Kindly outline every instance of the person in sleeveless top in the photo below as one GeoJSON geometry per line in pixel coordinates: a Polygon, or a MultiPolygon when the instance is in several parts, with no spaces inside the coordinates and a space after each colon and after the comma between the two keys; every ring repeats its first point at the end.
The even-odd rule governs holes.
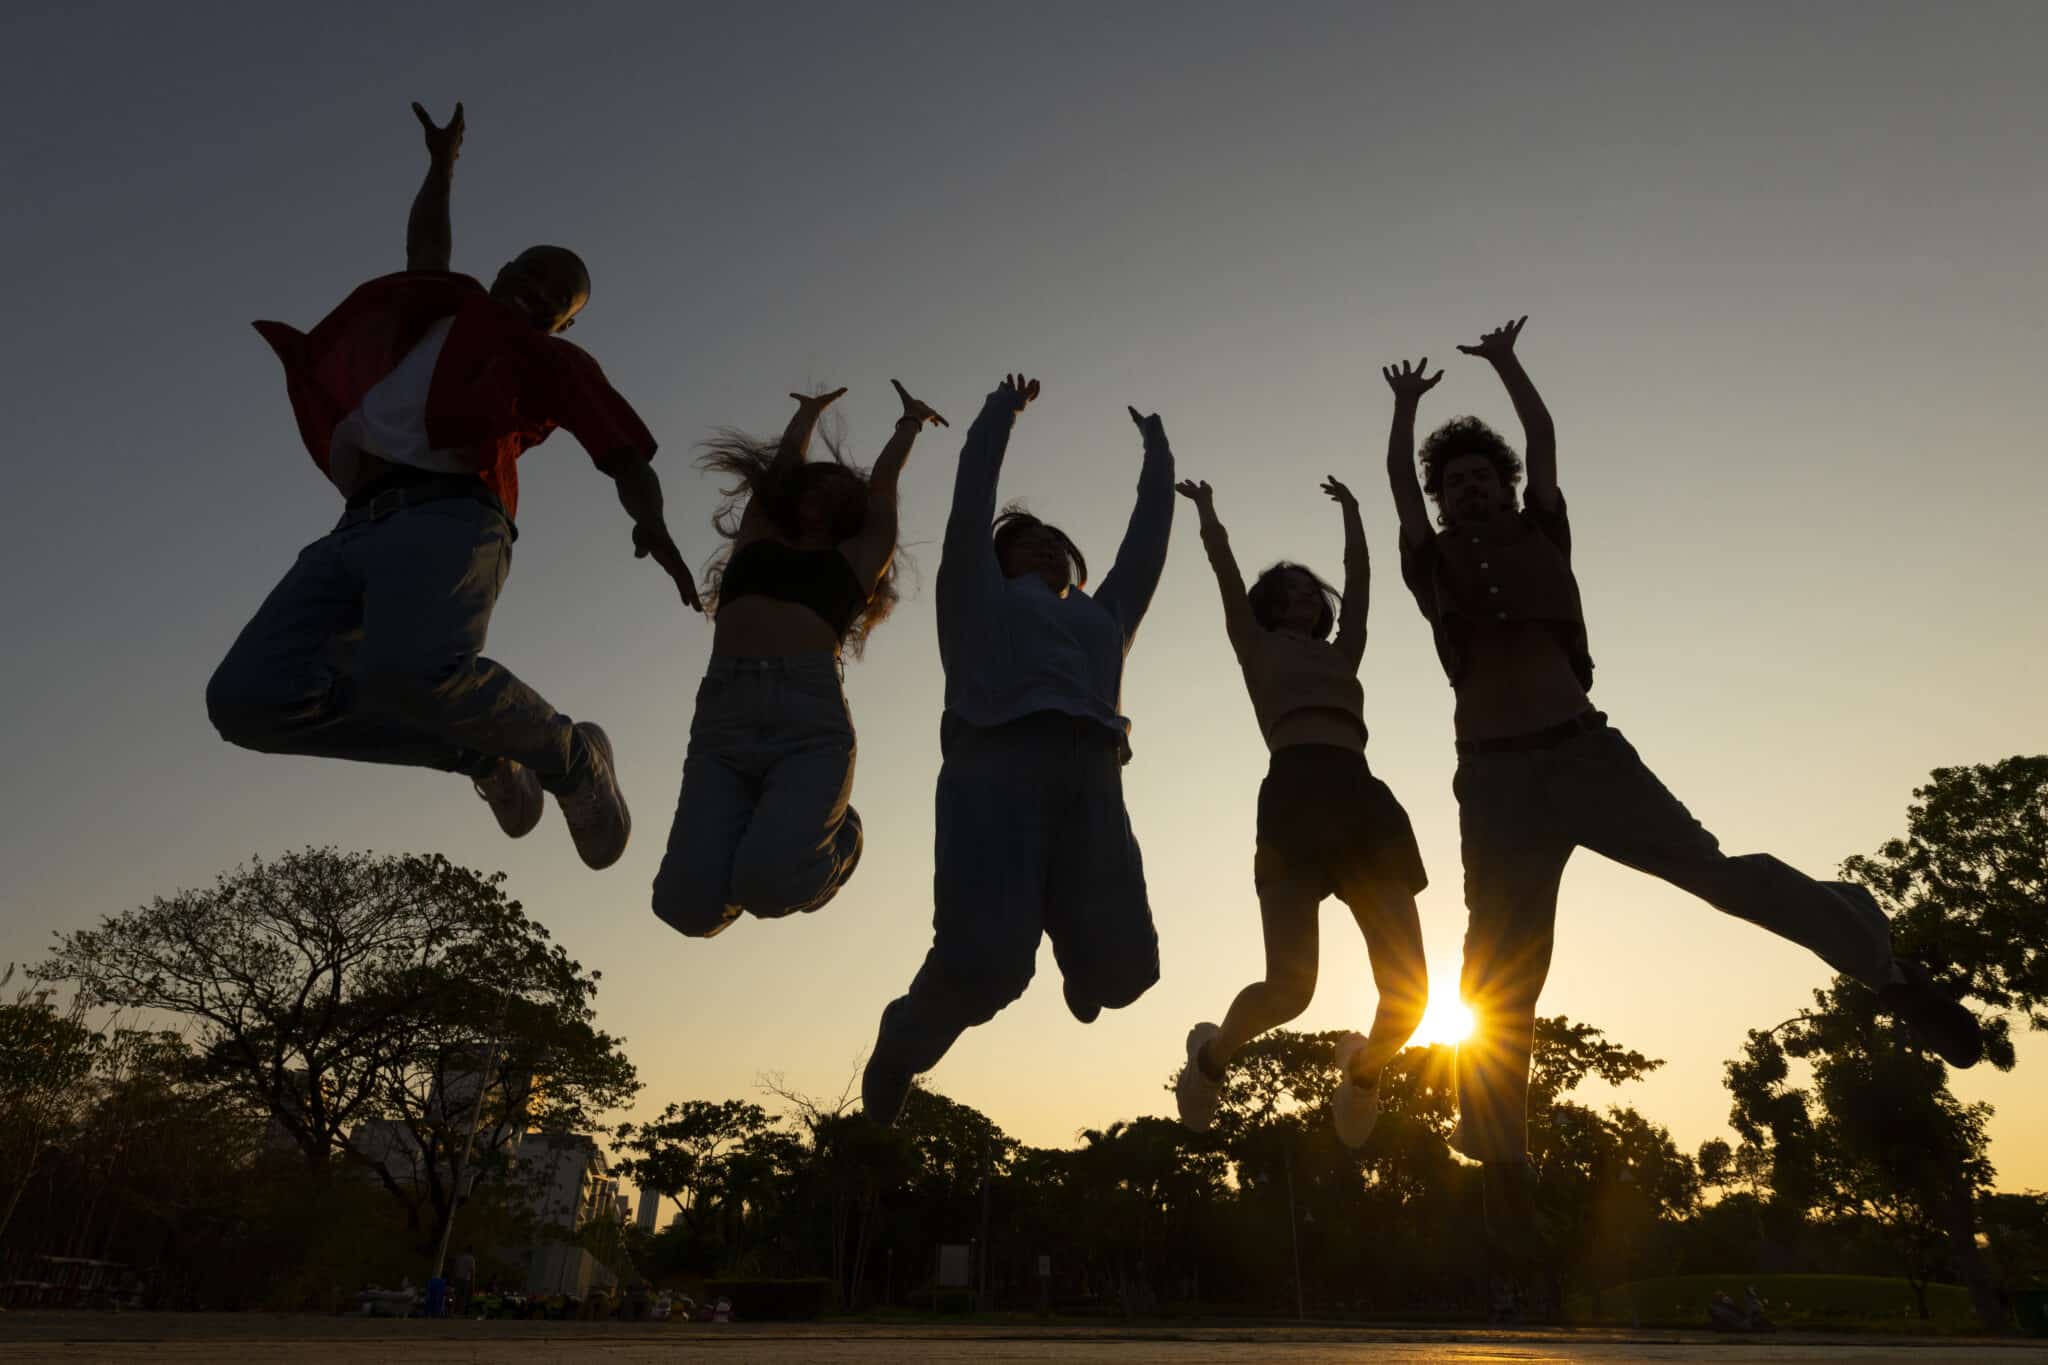
{"type": "Polygon", "coordinates": [[[655,915],[688,937],[711,938],[744,913],[765,919],[818,910],[851,878],[863,850],[863,825],[850,800],[855,770],[856,735],[841,684],[842,651],[858,654],[897,601],[899,478],[920,430],[944,419],[895,383],[903,414],[870,472],[846,463],[835,446],[828,461],[806,459],[821,415],[845,391],[793,396],[799,407],[775,444],[726,429],[707,442],[700,465],[734,479],[714,523],[729,542],[707,578],[705,602],[715,626],[711,658],[698,690],[678,802],[667,848],[651,889],[655,915]]]}
{"type": "Polygon", "coordinates": [[[1176,489],[1197,506],[1202,536],[1221,594],[1225,628],[1272,758],[1259,792],[1254,877],[1264,934],[1265,975],[1238,993],[1221,1023],[1199,1023],[1190,1031],[1176,1093],[1181,1122],[1198,1133],[1212,1124],[1229,1060],[1246,1042],[1301,1015],[1312,999],[1318,973],[1318,916],[1322,900],[1334,894],[1346,903],[1365,940],[1380,999],[1369,1037],[1349,1032],[1335,1046],[1335,1060],[1342,1078],[1331,1100],[1339,1140],[1354,1148],[1363,1144],[1376,1123],[1380,1073],[1416,1030],[1427,1004],[1427,977],[1416,897],[1427,881],[1407,813],[1367,764],[1362,688],[1357,677],[1365,646],[1370,567],[1358,502],[1349,489],[1332,476],[1322,489],[1342,510],[1345,539],[1343,592],[1339,593],[1303,565],[1282,561],[1266,569],[1247,592],[1207,482],[1182,482],[1176,489]]]}
{"type": "Polygon", "coordinates": [[[612,484],[632,524],[635,557],[652,557],[672,578],[685,605],[698,605],[693,579],[665,524],[653,437],[588,354],[562,338],[590,297],[590,275],[578,255],[558,246],[533,246],[502,267],[490,287],[452,270],[451,180],[465,131],[462,106],[440,127],[415,103],[431,160],[407,221],[407,270],[362,284],[308,333],[273,320],[254,324],[281,361],[300,436],[313,461],[346,502],[335,529],[305,548],[235,641],[206,688],[208,716],[224,739],[252,750],[421,767],[463,775],[511,838],[526,835],[543,817],[546,793],[556,796],[581,859],[593,869],[611,866],[625,850],[631,827],[606,731],[590,721],[573,722],[482,649],[517,537],[518,459],[558,428],[569,430],[612,484]]]}
{"type": "Polygon", "coordinates": [[[1458,1056],[1459,1123],[1453,1142],[1484,1165],[1488,1221],[1505,1241],[1529,1247],[1543,1238],[1526,1151],[1526,1102],[1536,1005],[1550,965],[1560,877],[1572,852],[1581,846],[1676,885],[1718,908],[1810,949],[1833,969],[1868,984],[1883,1006],[1953,1066],[1972,1066],[1983,1050],[1977,1021],[1916,964],[1893,958],[1887,919],[1864,887],[1815,880],[1767,854],[1727,855],[1588,699],[1594,670],[1572,560],[1573,536],[1558,481],[1554,423],[1515,351],[1523,318],[1458,349],[1489,362],[1503,382],[1525,431],[1526,491],[1518,507],[1514,488],[1525,469],[1505,440],[1476,418],[1458,417],[1435,431],[1421,448],[1418,487],[1413,429],[1421,398],[1443,377],[1405,361],[1382,370],[1395,398],[1386,465],[1400,519],[1402,576],[1434,633],[1438,657],[1455,692],[1456,776],[1468,917],[1460,989],[1476,1023],[1458,1056]],[[1439,508],[1433,525],[1424,495],[1439,508]]]}
{"type": "Polygon", "coordinates": [[[894,1123],[915,1077],[936,1065],[965,1029],[986,1022],[1028,987],[1041,937],[1051,937],[1069,1011],[1084,1024],[1138,999],[1158,978],[1158,951],[1139,851],[1124,803],[1120,766],[1130,757],[1129,722],[1120,712],[1123,665],[1164,567],[1174,507],[1172,454],[1160,418],[1129,411],[1144,440],[1137,499],[1114,565],[1094,593],[1086,592],[1087,560],[1060,529],[1016,508],[997,513],[998,479],[1016,416],[1039,395],[1040,384],[1016,374],[990,394],[963,445],[937,580],[938,641],[946,682],[937,786],[932,946],[905,994],[886,1006],[862,1083],[864,1115],[879,1124],[894,1123]]]}

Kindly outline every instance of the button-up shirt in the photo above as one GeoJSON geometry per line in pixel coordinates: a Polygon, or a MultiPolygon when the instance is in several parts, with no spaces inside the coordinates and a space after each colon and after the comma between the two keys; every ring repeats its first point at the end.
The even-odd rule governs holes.
{"type": "Polygon", "coordinates": [[[1578,588],[1570,565],[1571,533],[1564,498],[1558,492],[1554,511],[1526,505],[1497,530],[1446,529],[1415,546],[1402,537],[1402,575],[1425,618],[1431,623],[1440,660],[1453,687],[1462,682],[1466,665],[1465,633],[1491,625],[1528,620],[1555,629],[1581,687],[1591,691],[1593,671],[1578,588]]]}

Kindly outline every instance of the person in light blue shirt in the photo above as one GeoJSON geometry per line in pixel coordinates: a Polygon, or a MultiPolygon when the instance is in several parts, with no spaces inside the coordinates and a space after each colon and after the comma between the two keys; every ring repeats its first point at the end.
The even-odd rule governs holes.
{"type": "Polygon", "coordinates": [[[1050,934],[1070,1011],[1083,1023],[1137,1000],[1158,978],[1158,952],[1138,848],[1124,804],[1120,767],[1130,759],[1129,723],[1120,710],[1123,665],[1164,567],[1174,510],[1174,464],[1161,419],[1129,410],[1144,439],[1137,501],[1113,567],[1093,594],[1086,593],[1087,561],[1064,532],[1015,508],[997,516],[999,474],[1015,418],[1040,392],[1039,384],[1020,375],[1005,377],[970,428],[962,452],[937,580],[938,635],[946,682],[936,809],[934,942],[907,993],[886,1007],[863,1081],[864,1111],[877,1122],[894,1122],[915,1076],[935,1066],[963,1031],[988,1020],[1023,993],[1033,974],[1039,937],[1050,934]]]}

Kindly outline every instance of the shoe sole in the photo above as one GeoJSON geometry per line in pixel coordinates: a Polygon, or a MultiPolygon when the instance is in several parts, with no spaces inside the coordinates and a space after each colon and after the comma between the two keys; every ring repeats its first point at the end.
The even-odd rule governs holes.
{"type": "Polygon", "coordinates": [[[611,742],[601,726],[593,722],[581,722],[574,727],[602,758],[610,779],[619,817],[618,847],[600,861],[594,859],[575,838],[572,826],[572,838],[583,861],[591,870],[603,870],[615,864],[622,856],[630,840],[631,818],[617,774],[611,742]]]}

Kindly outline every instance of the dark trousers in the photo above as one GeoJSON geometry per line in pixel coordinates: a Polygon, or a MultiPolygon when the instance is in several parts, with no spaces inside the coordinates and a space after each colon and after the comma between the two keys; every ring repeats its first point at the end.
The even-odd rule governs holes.
{"type": "Polygon", "coordinates": [[[1518,751],[1461,754],[1454,785],[1459,804],[1468,922],[1460,987],[1476,1024],[1459,1053],[1460,1150],[1480,1160],[1515,1160],[1524,1157],[1529,1064],[1537,1001],[1550,965],[1560,876],[1573,850],[1581,846],[1676,885],[1719,908],[1810,949],[1836,970],[1879,988],[1891,978],[1889,924],[1866,891],[1841,883],[1815,881],[1768,854],[1725,856],[1714,838],[1659,781],[1620,732],[1602,725],[1550,746],[1518,751]]]}
{"type": "Polygon", "coordinates": [[[1040,937],[1050,935],[1070,1009],[1086,1023],[1102,1008],[1120,1008],[1138,999],[1159,978],[1158,946],[1144,882],[1142,859],[1125,810],[1118,736],[1098,723],[1048,711],[987,730],[949,722],[937,790],[933,944],[907,993],[886,1007],[864,1085],[865,1112],[882,1123],[894,1120],[913,1077],[935,1066],[964,1030],[987,1021],[1023,993],[1033,975],[1040,937]]]}

